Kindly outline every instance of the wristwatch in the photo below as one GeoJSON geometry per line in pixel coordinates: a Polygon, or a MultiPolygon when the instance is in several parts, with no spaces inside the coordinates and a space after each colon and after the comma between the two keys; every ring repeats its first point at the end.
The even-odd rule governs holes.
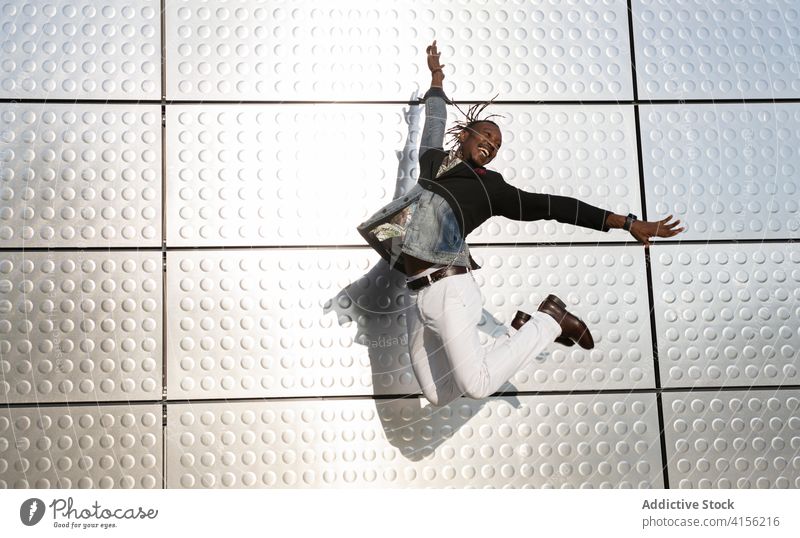
{"type": "Polygon", "coordinates": [[[639,218],[637,216],[631,213],[629,213],[626,218],[625,222],[623,225],[623,229],[626,231],[630,231],[632,225],[634,221],[635,221],[639,218]]]}

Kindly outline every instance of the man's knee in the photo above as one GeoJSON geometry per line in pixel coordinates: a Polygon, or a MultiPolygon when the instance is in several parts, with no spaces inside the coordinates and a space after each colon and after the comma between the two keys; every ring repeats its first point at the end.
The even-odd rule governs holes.
{"type": "Polygon", "coordinates": [[[427,401],[432,405],[430,406],[439,407],[440,407],[439,398],[437,394],[435,393],[429,394],[424,392],[423,390],[423,395],[427,401]]]}
{"type": "Polygon", "coordinates": [[[461,357],[460,361],[454,363],[452,372],[454,381],[460,394],[467,398],[479,400],[487,397],[492,394],[491,387],[491,378],[489,373],[482,358],[474,357],[461,357]]]}
{"type": "Polygon", "coordinates": [[[455,386],[445,388],[439,387],[434,390],[425,390],[423,387],[423,395],[433,407],[443,407],[449,404],[460,396],[461,396],[461,393],[457,391],[455,386]]]}

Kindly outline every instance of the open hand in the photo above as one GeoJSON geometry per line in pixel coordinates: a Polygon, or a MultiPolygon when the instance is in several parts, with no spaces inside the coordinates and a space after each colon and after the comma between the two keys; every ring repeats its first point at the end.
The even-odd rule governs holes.
{"type": "Polygon", "coordinates": [[[634,221],[631,227],[630,232],[637,241],[644,243],[644,245],[649,246],[651,237],[672,237],[681,232],[685,231],[685,227],[677,228],[681,221],[677,220],[669,222],[674,216],[671,215],[659,221],[634,221]]]}
{"type": "Polygon", "coordinates": [[[438,72],[443,78],[443,73],[442,69],[444,66],[444,64],[440,64],[440,53],[438,52],[436,39],[432,44],[426,48],[427,56],[427,64],[430,71],[433,76],[438,72]]]}

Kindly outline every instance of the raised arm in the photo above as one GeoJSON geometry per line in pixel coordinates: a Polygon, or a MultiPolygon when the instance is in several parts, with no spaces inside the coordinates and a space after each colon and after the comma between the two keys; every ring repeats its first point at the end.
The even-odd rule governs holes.
{"type": "Polygon", "coordinates": [[[446,106],[447,98],[442,87],[444,76],[443,69],[444,65],[440,63],[439,54],[435,39],[432,44],[426,48],[428,67],[431,73],[431,85],[424,97],[426,116],[420,144],[420,156],[429,149],[433,148],[442,149],[443,145],[447,113],[446,106]]]}

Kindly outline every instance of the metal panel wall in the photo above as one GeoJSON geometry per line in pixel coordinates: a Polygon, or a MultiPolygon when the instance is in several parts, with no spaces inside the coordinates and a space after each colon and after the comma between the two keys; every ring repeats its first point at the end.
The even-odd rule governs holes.
{"type": "Polygon", "coordinates": [[[800,237],[800,220],[798,210],[800,155],[797,150],[800,140],[800,105],[783,103],[763,104],[662,105],[641,107],[642,143],[643,164],[649,215],[659,219],[671,214],[685,220],[689,227],[683,238],[695,240],[746,239],[787,239],[800,237]]]}
{"type": "MultiPolygon", "coordinates": [[[[423,120],[419,106],[402,110],[400,106],[374,105],[240,105],[236,107],[176,104],[167,109],[167,219],[172,224],[167,230],[168,246],[320,245],[361,243],[354,225],[416,182],[417,143],[423,120]]],[[[494,111],[503,117],[496,119],[506,133],[497,168],[512,185],[527,191],[573,196],[619,213],[641,212],[641,198],[637,171],[634,112],[629,106],[577,106],[543,107],[498,105],[494,111]]],[[[563,241],[619,241],[618,236],[554,222],[517,222],[496,216],[471,234],[469,240],[477,242],[563,241]]]]}
{"type": "Polygon", "coordinates": [[[403,319],[406,298],[404,282],[364,249],[351,248],[332,250],[293,250],[168,252],[167,274],[168,348],[168,395],[175,398],[218,398],[296,396],[391,394],[417,393],[419,389],[411,371],[403,319]]]}
{"type": "Polygon", "coordinates": [[[0,177],[4,192],[0,200],[0,247],[43,247],[67,245],[74,247],[159,247],[161,243],[162,139],[160,124],[160,107],[156,105],[117,105],[30,103],[0,104],[0,177]]]}
{"type": "Polygon", "coordinates": [[[792,244],[745,245],[659,246],[652,249],[654,299],[662,384],[671,387],[716,386],[797,385],[800,366],[800,251],[792,244]]]}
{"type": "Polygon", "coordinates": [[[0,487],[768,487],[800,487],[796,383],[800,325],[797,181],[798,9],[791,0],[742,4],[700,0],[428,2],[191,0],[137,1],[0,2],[0,440],[0,487]],[[677,214],[690,230],[647,251],[618,229],[604,234],[547,221],[519,223],[496,217],[470,235],[484,301],[481,343],[503,336],[516,309],[530,310],[553,291],[591,325],[598,346],[591,351],[552,345],[485,402],[462,399],[438,409],[419,399],[405,344],[403,276],[389,270],[355,233],[356,224],[413,185],[423,108],[416,103],[428,80],[423,50],[435,37],[447,64],[446,93],[461,103],[496,97],[505,142],[493,166],[518,188],[575,197],[622,214],[632,211],[653,220],[677,214]]]}
{"type": "Polygon", "coordinates": [[[475,273],[484,298],[484,318],[486,322],[484,345],[489,344],[490,336],[502,333],[510,322],[518,309],[531,313],[551,292],[563,299],[569,309],[587,322],[596,336],[594,349],[588,351],[576,346],[568,348],[554,343],[511,379],[509,390],[528,391],[553,390],[595,390],[651,388],[655,386],[652,357],[650,321],[646,301],[646,272],[642,249],[633,246],[595,247],[581,247],[562,245],[555,247],[490,247],[473,249],[473,256],[483,268],[475,273]]]}
{"type": "Polygon", "coordinates": [[[200,488],[219,487],[321,488],[328,487],[525,487],[560,488],[662,487],[656,406],[654,395],[596,395],[588,396],[521,396],[517,398],[494,398],[487,402],[463,401],[437,410],[416,399],[386,400],[303,401],[215,404],[174,404],[169,406],[167,455],[168,487],[200,488]]]}
{"type": "Polygon", "coordinates": [[[162,380],[162,295],[161,262],[159,253],[117,251],[112,254],[50,251],[33,253],[17,252],[0,254],[0,307],[5,319],[0,320],[0,398],[3,403],[22,403],[78,401],[110,401],[151,400],[160,399],[162,380]]]}
{"type": "Polygon", "coordinates": [[[370,209],[388,201],[405,185],[415,183],[416,146],[419,132],[419,109],[404,116],[401,106],[377,105],[258,105],[244,104],[239,106],[173,105],[167,108],[167,240],[169,246],[212,246],[358,244],[361,240],[354,226],[368,216],[370,209]]]}
{"type": "Polygon", "coordinates": [[[688,393],[684,392],[664,394],[664,400],[667,454],[670,474],[670,486],[680,488],[741,488],[800,488],[800,457],[797,450],[800,445],[800,394],[797,390],[763,390],[740,391],[688,393]]]}
{"type": "MultiPolygon", "coordinates": [[[[502,174],[507,182],[525,191],[574,197],[619,214],[642,213],[636,147],[636,127],[633,107],[595,104],[562,106],[496,105],[492,112],[502,116],[496,119],[504,134],[502,147],[492,167],[502,174]]],[[[494,217],[472,232],[468,239],[473,242],[502,243],[551,242],[564,243],[621,241],[617,233],[606,233],[552,221],[519,222],[500,217],[494,217]]],[[[457,112],[451,110],[451,120],[458,117],[457,112]]]]}
{"type": "Polygon", "coordinates": [[[0,23],[4,40],[2,44],[3,59],[0,63],[0,98],[57,99],[88,99],[97,100],[118,99],[160,99],[160,0],[72,0],[68,2],[52,2],[40,0],[3,1],[0,23]]]}
{"type": "MultiPolygon", "coordinates": [[[[169,252],[167,265],[168,359],[168,395],[175,398],[206,398],[329,396],[419,393],[419,389],[410,368],[405,320],[408,302],[403,279],[363,249],[314,250],[169,252]]],[[[612,247],[600,251],[593,247],[507,248],[490,247],[473,249],[475,260],[493,271],[489,275],[480,270],[476,276],[485,298],[481,335],[484,346],[508,332],[507,324],[519,308],[530,312],[550,293],[556,293],[594,328],[597,338],[593,351],[555,345],[513,377],[505,390],[542,390],[631,389],[655,386],[646,291],[645,265],[642,250],[634,247],[612,247]]]]}
{"type": "Polygon", "coordinates": [[[800,92],[800,84],[797,40],[800,35],[797,4],[792,0],[741,3],[694,0],[675,2],[671,0],[632,0],[638,89],[643,99],[689,99],[796,98],[800,92]]]}
{"type": "Polygon", "coordinates": [[[17,407],[0,411],[0,488],[146,488],[163,488],[162,462],[163,436],[160,417],[162,407],[158,405],[92,405],[67,407],[17,407]]]}
{"type": "Polygon", "coordinates": [[[611,0],[601,3],[584,0],[563,5],[551,3],[506,1],[491,5],[471,5],[450,0],[375,2],[367,0],[338,0],[334,5],[305,0],[275,0],[267,3],[251,2],[182,0],[167,3],[167,98],[177,100],[246,100],[373,101],[409,99],[409,90],[423,77],[425,46],[438,37],[459,89],[448,79],[446,91],[465,99],[488,99],[498,93],[511,100],[552,99],[585,100],[598,99],[631,99],[631,73],[626,1],[611,0]]]}

